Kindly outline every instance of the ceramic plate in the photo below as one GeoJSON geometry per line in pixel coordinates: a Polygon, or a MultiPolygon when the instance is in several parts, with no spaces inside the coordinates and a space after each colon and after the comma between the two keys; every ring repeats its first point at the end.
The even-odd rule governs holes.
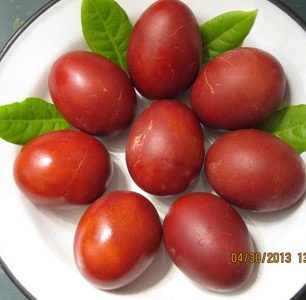
{"type": "MultiPolygon", "coordinates": [[[[69,299],[147,299],[165,299],[169,300],[190,299],[289,299],[302,287],[305,281],[306,263],[299,263],[298,253],[306,251],[305,237],[306,227],[306,201],[302,201],[288,210],[271,214],[257,214],[244,211],[240,211],[254,239],[259,252],[290,252],[292,257],[291,263],[266,263],[258,265],[257,272],[248,286],[234,293],[220,294],[204,291],[183,275],[170,261],[162,247],[148,270],[139,278],[128,286],[114,292],[105,292],[92,287],[78,272],[74,264],[72,252],[72,244],[75,228],[84,208],[76,209],[72,211],[51,211],[35,207],[16,188],[12,174],[13,161],[20,148],[0,140],[0,189],[1,193],[0,210],[0,252],[1,258],[20,283],[28,292],[29,296],[40,300],[69,299]]],[[[80,22],[80,12],[81,0],[57,0],[27,26],[4,55],[0,64],[0,105],[18,101],[30,96],[40,97],[50,100],[47,84],[47,77],[50,66],[58,56],[70,50],[87,49],[82,34],[80,22]]],[[[258,15],[254,26],[244,45],[259,47],[271,53],[279,59],[285,69],[289,85],[286,97],[287,103],[300,104],[306,101],[306,33],[290,16],[270,2],[261,0],[184,0],[195,13],[199,24],[223,12],[234,10],[249,10],[258,9],[258,15]]],[[[149,198],[163,217],[171,201],[151,196],[140,190],[129,177],[124,160],[124,145],[126,137],[126,132],[117,137],[102,140],[110,151],[114,164],[114,176],[109,191],[119,189],[128,189],[140,192],[149,198]]],[[[150,0],[135,1],[127,0],[119,0],[120,5],[125,9],[131,20],[135,22],[145,8],[154,1],[150,0]]],[[[200,176],[198,182],[188,191],[212,191],[200,176]]],[[[139,112],[148,104],[143,98],[139,103],[139,112]]]]}

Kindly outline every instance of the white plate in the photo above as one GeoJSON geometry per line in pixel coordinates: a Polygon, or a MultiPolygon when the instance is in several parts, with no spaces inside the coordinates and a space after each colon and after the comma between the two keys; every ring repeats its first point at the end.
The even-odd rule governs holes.
{"type": "MultiPolygon", "coordinates": [[[[302,201],[290,209],[272,214],[256,214],[248,212],[242,212],[259,252],[292,252],[292,260],[291,264],[260,264],[253,282],[245,289],[229,294],[219,294],[203,291],[183,275],[169,260],[162,248],[152,265],[142,276],[129,286],[113,292],[104,292],[93,287],[80,276],[73,262],[72,247],[73,237],[77,222],[83,209],[78,209],[72,212],[50,211],[36,208],[20,194],[15,185],[12,174],[12,168],[15,157],[20,148],[0,140],[0,189],[1,193],[0,210],[0,255],[11,271],[26,289],[39,300],[70,299],[176,299],[221,299],[225,298],[246,299],[289,299],[305,284],[306,264],[298,264],[298,253],[306,251],[305,235],[306,229],[306,201],[302,201]]],[[[82,34],[80,22],[80,10],[81,0],[62,0],[52,6],[32,23],[20,36],[6,54],[0,64],[0,103],[3,104],[21,100],[29,96],[35,96],[50,99],[47,87],[47,75],[51,64],[60,55],[70,50],[87,49],[82,34]]],[[[306,103],[306,35],[302,28],[285,13],[268,1],[260,0],[184,0],[195,11],[199,24],[225,11],[259,9],[255,25],[244,44],[265,49],[277,57],[284,66],[289,84],[287,100],[294,104],[306,103]]],[[[124,134],[119,138],[108,139],[104,142],[111,151],[115,166],[115,173],[110,190],[119,189],[130,189],[146,195],[154,203],[163,217],[168,207],[167,201],[149,195],[141,191],[132,181],[127,172],[124,160],[124,134]]],[[[152,0],[133,1],[129,0],[118,1],[127,12],[133,23],[152,0]]],[[[192,190],[211,190],[199,180],[192,190]]]]}

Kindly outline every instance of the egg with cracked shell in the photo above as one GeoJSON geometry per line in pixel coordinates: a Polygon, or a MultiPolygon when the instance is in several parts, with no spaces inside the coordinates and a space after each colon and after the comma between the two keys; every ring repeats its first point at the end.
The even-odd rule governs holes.
{"type": "Polygon", "coordinates": [[[164,99],[153,103],[146,109],[141,114],[132,126],[128,136],[126,148],[126,160],[128,169],[131,176],[139,187],[151,194],[162,196],[178,194],[188,188],[198,175],[201,169],[204,157],[204,136],[199,122],[192,110],[185,105],[177,101],[164,99]]]}
{"type": "Polygon", "coordinates": [[[47,133],[32,140],[22,148],[15,161],[14,166],[14,177],[17,185],[26,196],[35,204],[51,207],[71,207],[75,205],[85,205],[97,199],[106,189],[110,181],[112,173],[112,163],[108,152],[101,142],[93,137],[79,131],[73,130],[60,130],[47,133]]]}
{"type": "Polygon", "coordinates": [[[72,51],[63,55],[56,60],[52,66],[49,75],[49,88],[52,100],[59,111],[70,124],[79,129],[93,135],[101,136],[105,136],[117,134],[124,130],[134,118],[136,107],[136,96],[134,88],[130,80],[123,70],[110,60],[96,53],[85,51],[72,51]]]}
{"type": "Polygon", "coordinates": [[[130,191],[115,191],[103,196],[89,206],[81,218],[75,233],[74,244],[74,256],[76,265],[81,274],[96,287],[107,290],[112,290],[125,286],[140,276],[149,266],[152,262],[159,248],[162,234],[160,219],[156,209],[148,199],[138,193],[130,191]]]}
{"type": "Polygon", "coordinates": [[[136,23],[132,31],[128,47],[127,58],[128,71],[131,78],[137,89],[141,94],[150,99],[156,99],[171,98],[180,93],[185,91],[192,83],[198,74],[201,62],[202,48],[202,42],[199,27],[195,17],[193,13],[187,5],[180,1],[174,0],[161,0],[153,3],[141,16],[136,23]]]}
{"type": "Polygon", "coordinates": [[[260,49],[247,47],[233,49],[225,52],[208,63],[203,69],[197,78],[192,88],[190,99],[191,105],[201,121],[209,127],[232,130],[253,127],[263,121],[273,113],[277,109],[285,95],[286,85],[285,73],[279,61],[273,56],[267,52],[260,49]]]}

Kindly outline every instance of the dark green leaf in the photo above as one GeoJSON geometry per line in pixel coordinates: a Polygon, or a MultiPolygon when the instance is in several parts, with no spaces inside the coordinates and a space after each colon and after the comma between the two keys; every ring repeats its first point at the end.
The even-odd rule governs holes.
{"type": "Polygon", "coordinates": [[[216,17],[201,25],[200,29],[202,34],[203,44],[203,57],[204,63],[206,63],[215,57],[226,51],[239,46],[247,35],[252,27],[256,17],[257,10],[252,11],[233,11],[222,14],[216,17]]]}
{"type": "Polygon", "coordinates": [[[127,15],[123,9],[113,0],[83,0],[81,11],[81,18],[83,34],[86,41],[89,47],[92,51],[100,54],[110,59],[120,66],[123,70],[127,70],[126,63],[126,55],[128,42],[132,27],[127,15]]]}
{"type": "Polygon", "coordinates": [[[299,153],[306,151],[306,105],[302,104],[303,105],[288,106],[276,112],[262,124],[258,128],[273,134],[277,136],[290,145],[299,153]]]}
{"type": "Polygon", "coordinates": [[[54,105],[38,98],[28,98],[23,101],[0,106],[0,137],[9,142],[22,145],[28,142],[32,139],[38,136],[51,131],[69,128],[69,125],[58,112],[54,105]]]}

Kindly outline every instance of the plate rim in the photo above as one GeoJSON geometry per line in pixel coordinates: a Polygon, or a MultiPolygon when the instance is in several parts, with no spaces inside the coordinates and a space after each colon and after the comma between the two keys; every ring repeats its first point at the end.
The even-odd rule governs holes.
{"type": "MultiPolygon", "coordinates": [[[[30,25],[50,8],[62,0],[50,0],[30,16],[19,28],[9,39],[5,44],[0,50],[0,64],[9,50],[15,42],[21,35],[30,25]]],[[[11,281],[18,289],[24,297],[25,296],[29,300],[37,300],[25,286],[18,280],[2,258],[0,253],[0,265],[4,272],[11,281]]],[[[277,7],[283,11],[292,19],[306,32],[306,21],[291,8],[286,4],[278,0],[267,0],[277,7]]],[[[306,292],[306,284],[290,299],[298,300],[305,296],[306,292]]]]}

